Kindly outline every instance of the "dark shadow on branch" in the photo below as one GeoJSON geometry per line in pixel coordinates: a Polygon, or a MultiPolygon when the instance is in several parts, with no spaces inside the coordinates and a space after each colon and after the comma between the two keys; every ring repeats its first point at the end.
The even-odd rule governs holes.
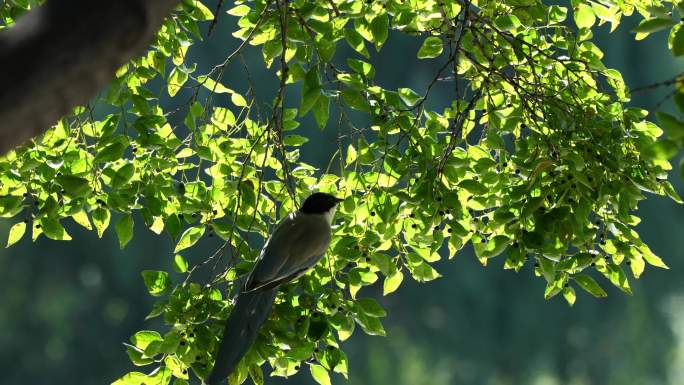
{"type": "Polygon", "coordinates": [[[179,0],[129,0],[107,1],[77,0],[65,1],[50,0],[43,6],[31,11],[20,19],[14,26],[0,32],[0,154],[4,153],[46,130],[77,105],[85,104],[110,81],[117,69],[145,49],[165,18],[177,4],[179,0]]]}

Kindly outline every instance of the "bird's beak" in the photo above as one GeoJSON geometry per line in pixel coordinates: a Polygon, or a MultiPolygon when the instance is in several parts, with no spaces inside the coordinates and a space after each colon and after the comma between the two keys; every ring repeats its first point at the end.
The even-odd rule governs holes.
{"type": "Polygon", "coordinates": [[[339,203],[344,201],[344,199],[336,198],[334,198],[336,203],[339,203]]]}

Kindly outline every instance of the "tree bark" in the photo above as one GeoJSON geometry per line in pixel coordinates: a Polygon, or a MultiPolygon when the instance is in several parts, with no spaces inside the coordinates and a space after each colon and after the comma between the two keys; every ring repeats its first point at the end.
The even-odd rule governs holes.
{"type": "Polygon", "coordinates": [[[0,155],[46,130],[77,105],[85,104],[110,81],[117,69],[145,49],[165,19],[180,0],[48,0],[46,4],[21,17],[13,27],[0,31],[0,155]]]}

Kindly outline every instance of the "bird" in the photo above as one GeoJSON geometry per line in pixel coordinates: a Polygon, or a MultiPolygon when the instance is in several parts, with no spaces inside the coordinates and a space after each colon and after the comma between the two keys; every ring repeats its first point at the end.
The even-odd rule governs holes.
{"type": "Polygon", "coordinates": [[[263,247],[253,269],[235,300],[235,304],[226,322],[217,353],[214,366],[205,384],[210,385],[217,385],[226,380],[255,341],[259,330],[270,314],[276,296],[281,285],[295,280],[313,268],[328,249],[332,234],[331,225],[338,204],[344,200],[323,192],[315,192],[306,198],[299,210],[291,213],[281,221],[277,225],[263,247]]]}

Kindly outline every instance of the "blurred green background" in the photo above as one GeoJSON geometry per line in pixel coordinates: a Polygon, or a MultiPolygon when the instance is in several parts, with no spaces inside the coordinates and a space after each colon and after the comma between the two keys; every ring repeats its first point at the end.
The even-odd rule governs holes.
{"type": "MultiPolygon", "coordinates": [[[[502,270],[503,257],[483,269],[468,247],[452,260],[436,265],[443,278],[423,285],[407,279],[397,293],[381,300],[388,311],[386,338],[365,336],[360,330],[343,345],[349,355],[350,381],[336,375],[335,384],[372,385],[472,384],[511,385],[676,385],[684,379],[684,242],[684,208],[663,197],[649,196],[637,213],[643,220],[638,228],[645,242],[672,267],[668,272],[651,268],[634,284],[634,297],[628,297],[607,285],[608,299],[596,299],[582,293],[573,309],[559,297],[547,302],[543,298],[544,284],[527,268],[518,273],[502,270]]],[[[63,243],[42,239],[32,244],[27,238],[17,246],[0,252],[0,385],[34,384],[108,384],[132,368],[122,344],[137,330],[158,326],[155,321],[143,321],[152,304],[140,277],[140,270],[170,268],[172,243],[167,235],[156,236],[137,222],[135,239],[121,252],[112,230],[102,239],[73,225],[69,229],[74,241],[63,243]]],[[[684,70],[684,63],[674,60],[667,49],[666,34],[660,33],[638,43],[628,31],[637,20],[628,20],[612,35],[604,25],[597,33],[596,43],[605,51],[605,65],[621,70],[628,85],[635,87],[664,80],[684,70]]],[[[386,87],[411,87],[421,93],[434,75],[436,67],[414,60],[419,41],[392,34],[380,54],[373,54],[377,81],[386,87]]],[[[238,43],[230,33],[235,20],[224,16],[212,37],[192,48],[189,62],[198,62],[198,73],[204,73],[230,53],[238,43]]],[[[328,130],[322,133],[308,120],[302,126],[311,141],[302,148],[302,159],[324,168],[336,146],[337,128],[332,117],[328,130]]],[[[259,51],[250,50],[244,57],[260,101],[269,102],[277,83],[273,71],[265,71],[259,51]]],[[[234,62],[223,83],[246,92],[246,77],[240,61],[234,62]]],[[[648,109],[657,105],[666,92],[654,91],[634,96],[634,104],[648,109]]],[[[306,370],[290,379],[267,378],[267,384],[313,384],[306,370]]],[[[438,88],[430,101],[436,106],[449,102],[450,92],[438,88]]],[[[207,240],[204,248],[184,257],[196,262],[204,259],[213,245],[207,240]]],[[[299,98],[296,88],[286,99],[289,106],[298,106],[299,98]]],[[[683,191],[681,177],[674,171],[672,178],[680,195],[683,191]]],[[[363,289],[362,296],[382,297],[378,289],[363,289]]],[[[0,231],[5,237],[12,221],[0,221],[0,231]]],[[[351,53],[340,45],[337,57],[351,53]]],[[[186,100],[181,94],[168,105],[186,100]]],[[[662,108],[673,109],[667,101],[662,108]]]]}

